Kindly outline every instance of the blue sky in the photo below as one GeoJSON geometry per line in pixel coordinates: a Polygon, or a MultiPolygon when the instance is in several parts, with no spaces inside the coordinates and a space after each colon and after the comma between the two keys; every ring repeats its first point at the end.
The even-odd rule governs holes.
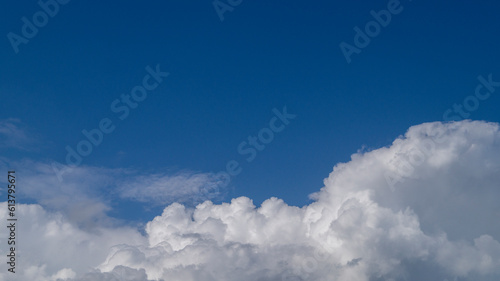
{"type": "Polygon", "coordinates": [[[418,0],[362,1],[289,1],[285,2],[221,1],[231,9],[220,14],[212,1],[68,1],[60,1],[53,13],[34,35],[21,43],[12,43],[12,36],[23,36],[24,17],[32,23],[43,8],[35,1],[11,1],[2,4],[0,31],[4,36],[0,44],[0,151],[2,166],[16,169],[34,185],[26,188],[19,202],[39,204],[50,211],[61,211],[84,228],[91,219],[99,223],[119,220],[119,224],[145,225],[171,203],[180,202],[190,207],[208,198],[219,204],[241,196],[250,197],[257,206],[272,196],[280,198],[289,205],[302,207],[311,204],[310,194],[319,191],[336,164],[351,161],[351,155],[388,146],[412,126],[427,122],[448,121],[445,115],[457,117],[456,106],[461,106],[467,119],[499,122],[500,88],[494,91],[500,81],[499,2],[494,0],[472,3],[468,1],[436,2],[418,0]],[[66,164],[67,146],[75,149],[85,137],[81,131],[96,129],[105,117],[113,127],[72,172],[58,182],[48,168],[53,163],[66,164]],[[342,41],[356,48],[356,26],[363,30],[374,18],[372,11],[390,10],[389,5],[398,10],[366,45],[346,59],[340,46],[342,41]],[[268,128],[273,117],[283,127],[250,162],[247,155],[238,152],[239,145],[268,128]],[[121,96],[144,84],[147,75],[149,85],[156,84],[124,119],[112,108],[113,101],[122,106],[121,96]],[[229,161],[236,161],[241,169],[228,186],[222,186],[214,174],[225,169],[229,161]],[[87,210],[82,218],[71,212],[72,195],[84,206],[95,196],[95,213],[87,210]],[[295,117],[284,123],[276,115],[285,109],[295,117]],[[491,92],[483,99],[474,98],[478,87],[491,92]],[[209,197],[205,188],[219,188],[221,195],[209,197]],[[169,73],[154,78],[152,72],[169,73]],[[149,189],[139,189],[143,182],[149,189]]]}
{"type": "MultiPolygon", "coordinates": [[[[340,41],[353,44],[354,26],[364,27],[372,18],[369,12],[387,8],[387,1],[320,2],[258,3],[244,1],[220,20],[212,3],[170,2],[162,3],[125,1],[114,3],[72,1],[61,7],[58,13],[26,44],[20,44],[17,55],[6,37],[2,44],[0,76],[2,97],[1,114],[3,118],[18,118],[37,135],[37,151],[4,151],[15,160],[24,157],[64,162],[66,145],[75,146],[82,138],[81,130],[95,128],[103,117],[117,117],[110,109],[111,102],[137,85],[145,74],[145,66],[158,64],[171,75],[122,122],[115,121],[117,128],[84,160],[82,164],[115,168],[134,167],[145,170],[188,170],[204,172],[218,172],[232,159],[242,162],[243,172],[232,180],[230,193],[225,199],[245,195],[259,202],[276,195],[294,206],[308,203],[307,195],[322,186],[322,180],[337,162],[347,162],[351,154],[364,147],[368,150],[386,145],[412,125],[430,121],[440,121],[444,111],[474,92],[478,75],[499,77],[498,70],[500,40],[495,36],[500,24],[496,17],[499,6],[494,0],[475,5],[460,0],[454,4],[419,1],[401,1],[402,12],[392,16],[391,20],[360,54],[354,54],[348,64],[339,47],[340,41]],[[298,117],[248,164],[237,151],[238,144],[264,127],[273,115],[271,109],[284,107],[298,117]]],[[[10,32],[21,34],[22,17],[31,18],[40,8],[34,1],[4,4],[1,29],[4,35],[10,32]]],[[[472,119],[499,121],[498,96],[492,96],[470,115],[472,119]]]]}

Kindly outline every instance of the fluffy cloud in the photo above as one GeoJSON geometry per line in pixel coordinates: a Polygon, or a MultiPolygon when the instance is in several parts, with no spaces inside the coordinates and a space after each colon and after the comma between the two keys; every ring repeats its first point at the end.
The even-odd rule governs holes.
{"type": "MultiPolygon", "coordinates": [[[[16,215],[18,219],[16,223],[16,239],[17,271],[14,276],[18,279],[13,278],[13,274],[7,271],[5,262],[1,263],[0,280],[26,280],[49,281],[76,277],[78,273],[84,273],[98,266],[106,257],[109,253],[109,249],[116,244],[125,243],[132,245],[141,245],[145,244],[145,238],[134,229],[123,227],[110,229],[106,228],[96,229],[92,232],[81,230],[60,214],[47,212],[40,205],[27,205],[23,204],[16,207],[16,215]]],[[[0,242],[1,255],[5,258],[7,250],[6,234],[1,236],[0,242]]],[[[7,218],[7,203],[3,201],[0,205],[0,219],[5,222],[7,218]]]]}
{"type": "MultiPolygon", "coordinates": [[[[90,231],[80,229],[60,215],[48,212],[36,205],[20,206],[20,234],[26,235],[20,247],[20,259],[25,259],[20,267],[19,280],[180,280],[184,281],[257,280],[307,280],[368,281],[391,280],[477,280],[482,281],[497,280],[500,276],[500,204],[496,203],[500,195],[500,131],[497,123],[463,121],[452,123],[428,123],[412,127],[390,146],[367,152],[354,154],[350,162],[337,164],[320,191],[310,196],[316,201],[301,208],[290,206],[278,198],[270,198],[257,208],[249,198],[241,197],[220,205],[207,201],[191,209],[175,202],[165,208],[162,214],[146,224],[144,236],[129,228],[97,228],[90,231]]],[[[5,202],[0,208],[0,219],[5,220],[5,202]]],[[[0,241],[0,248],[4,256],[6,241],[0,241]]],[[[0,277],[8,278],[3,268],[0,277]]]]}

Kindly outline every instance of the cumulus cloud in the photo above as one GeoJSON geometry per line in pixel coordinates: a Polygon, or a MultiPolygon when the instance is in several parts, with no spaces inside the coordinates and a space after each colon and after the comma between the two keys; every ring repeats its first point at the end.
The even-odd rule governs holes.
{"type": "MultiPolygon", "coordinates": [[[[109,253],[109,249],[116,244],[125,243],[132,245],[141,245],[145,244],[145,239],[137,230],[125,227],[113,228],[100,228],[91,232],[83,230],[71,223],[62,215],[56,212],[48,212],[38,205],[17,204],[16,215],[18,219],[16,223],[16,244],[17,266],[15,275],[7,271],[7,266],[6,262],[1,262],[0,280],[23,280],[52,281],[77,277],[77,273],[85,273],[99,265],[109,253]]],[[[2,235],[0,241],[1,256],[6,257],[8,246],[6,241],[7,235],[2,235]]],[[[7,218],[7,203],[3,201],[0,205],[0,219],[5,222],[7,218]]]]}
{"type": "MultiPolygon", "coordinates": [[[[388,147],[352,155],[351,162],[336,164],[321,190],[310,196],[316,201],[304,207],[289,206],[282,199],[270,198],[257,207],[246,197],[235,198],[229,203],[217,204],[207,201],[193,209],[177,203],[167,206],[161,214],[146,224],[144,236],[129,228],[98,228],[91,232],[78,228],[59,215],[45,211],[38,205],[25,205],[20,218],[31,231],[18,231],[36,239],[27,239],[20,252],[26,259],[18,276],[21,280],[33,280],[34,274],[40,274],[39,280],[166,280],[172,281],[269,280],[368,281],[391,280],[458,280],[491,281],[500,278],[500,205],[496,202],[500,196],[500,131],[497,123],[463,121],[451,123],[428,123],[412,127],[388,147]],[[58,257],[56,247],[65,251],[58,257]]],[[[5,203],[0,208],[0,219],[5,220],[5,203]]],[[[0,241],[0,248],[4,254],[5,241],[0,241]]],[[[0,277],[8,278],[2,269],[0,277]]]]}

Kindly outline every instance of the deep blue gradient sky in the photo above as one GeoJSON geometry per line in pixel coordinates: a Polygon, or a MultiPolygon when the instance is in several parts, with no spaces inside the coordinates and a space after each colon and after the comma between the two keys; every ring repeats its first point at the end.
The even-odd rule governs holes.
{"type": "MultiPolygon", "coordinates": [[[[2,150],[2,155],[11,159],[31,159],[64,162],[66,145],[75,146],[82,138],[81,129],[94,129],[103,117],[117,118],[110,110],[111,102],[141,83],[146,66],[159,64],[162,71],[170,72],[170,76],[121,122],[115,122],[116,127],[82,164],[111,168],[135,168],[147,171],[180,170],[215,172],[222,170],[229,160],[234,159],[242,164],[243,172],[233,179],[225,200],[242,195],[252,198],[257,204],[272,196],[283,198],[288,204],[301,206],[309,202],[307,195],[318,190],[336,163],[348,161],[358,149],[372,149],[387,145],[413,125],[431,121],[441,121],[445,111],[474,93],[480,75],[500,81],[499,1],[401,1],[404,10],[393,18],[360,54],[353,54],[351,63],[347,63],[339,47],[342,41],[353,44],[354,26],[364,27],[372,18],[369,11],[386,9],[388,1],[296,1],[278,2],[245,0],[220,20],[211,1],[72,1],[61,7],[59,13],[26,44],[21,44],[16,55],[6,35],[10,32],[21,34],[22,16],[30,17],[40,9],[35,1],[2,2],[0,32],[4,36],[0,46],[0,118],[18,118],[37,137],[36,150],[2,150]],[[286,105],[289,112],[298,116],[249,164],[237,151],[238,144],[265,127],[273,115],[272,108],[282,109],[286,105]]],[[[469,115],[471,119],[500,122],[498,90],[469,115]]]]}

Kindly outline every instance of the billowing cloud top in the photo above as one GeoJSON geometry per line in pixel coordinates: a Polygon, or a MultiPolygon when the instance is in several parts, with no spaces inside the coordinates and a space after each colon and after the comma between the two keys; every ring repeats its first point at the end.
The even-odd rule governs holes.
{"type": "MultiPolygon", "coordinates": [[[[20,205],[19,249],[20,271],[15,275],[20,280],[121,280],[209,281],[306,280],[370,281],[387,280],[481,280],[500,280],[500,185],[500,131],[497,123],[463,121],[451,123],[428,123],[412,127],[390,146],[367,152],[354,154],[350,162],[336,165],[319,192],[311,195],[315,202],[301,208],[288,205],[278,198],[267,199],[258,209],[249,198],[241,197],[220,205],[207,201],[192,209],[177,203],[167,206],[161,215],[146,224],[144,236],[134,229],[125,227],[81,229],[60,214],[46,211],[39,205],[20,205]]],[[[6,220],[6,202],[0,205],[0,220],[6,220]]],[[[11,280],[6,268],[1,268],[0,279],[11,280]]],[[[0,242],[3,257],[6,251],[6,242],[3,236],[0,242]]]]}

